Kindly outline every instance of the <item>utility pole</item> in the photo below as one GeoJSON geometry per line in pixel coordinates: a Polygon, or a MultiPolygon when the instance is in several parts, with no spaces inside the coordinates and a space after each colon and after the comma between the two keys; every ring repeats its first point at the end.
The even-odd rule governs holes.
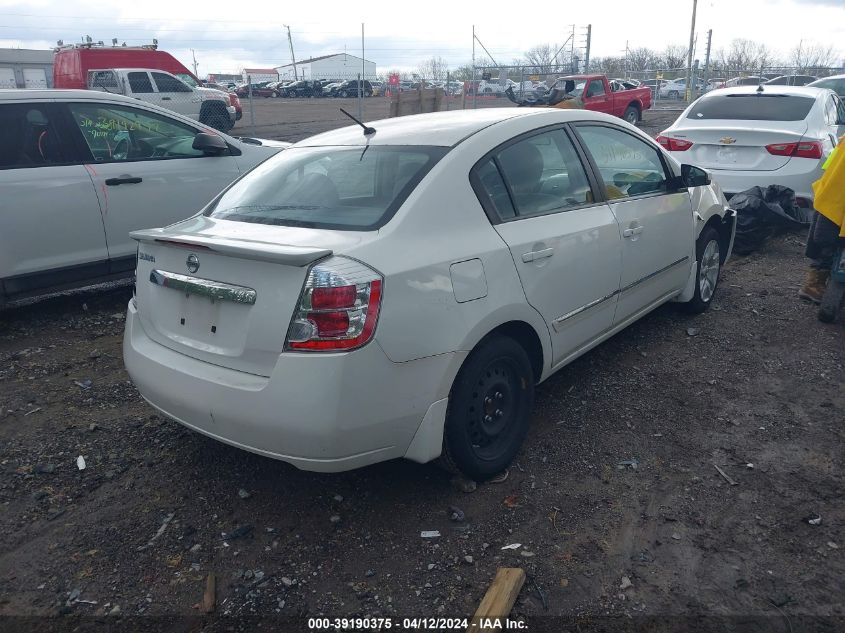
{"type": "Polygon", "coordinates": [[[362,71],[358,85],[359,89],[358,108],[358,116],[359,120],[363,120],[363,108],[364,86],[364,81],[366,77],[365,72],[364,49],[364,22],[361,26],[362,66],[362,71]]]}
{"type": "Polygon", "coordinates": [[[591,24],[588,24],[587,27],[586,42],[584,64],[584,73],[589,74],[590,53],[591,43],[591,24]]]}
{"type": "Polygon", "coordinates": [[[293,69],[294,73],[294,80],[298,80],[298,75],[294,53],[290,28],[288,25],[283,25],[287,30],[287,35],[288,37],[291,56],[293,69]]]}
{"type": "Polygon", "coordinates": [[[475,45],[476,41],[475,30],[474,24],[472,27],[472,79],[471,84],[473,92],[473,96],[472,107],[474,110],[476,107],[476,101],[478,86],[476,83],[476,68],[475,45]]]}
{"type": "Polygon", "coordinates": [[[690,37],[687,64],[686,87],[686,98],[688,102],[692,94],[692,88],[691,84],[693,60],[693,51],[695,40],[696,12],[697,12],[697,0],[693,0],[693,6],[690,37]]]}
{"type": "Polygon", "coordinates": [[[192,54],[193,62],[194,75],[198,78],[197,69],[198,64],[197,63],[195,55],[194,49],[190,49],[192,54]]]}
{"type": "Polygon", "coordinates": [[[704,75],[703,79],[705,91],[709,80],[709,69],[711,53],[712,39],[712,34],[714,32],[710,28],[707,35],[707,41],[704,70],[704,75]]]}

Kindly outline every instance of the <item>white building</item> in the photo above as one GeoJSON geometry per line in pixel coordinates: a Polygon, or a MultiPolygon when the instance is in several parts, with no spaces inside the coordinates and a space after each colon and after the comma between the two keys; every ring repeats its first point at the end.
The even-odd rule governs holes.
{"type": "Polygon", "coordinates": [[[0,89],[7,88],[49,88],[53,86],[53,62],[54,52],[50,50],[16,49],[7,49],[0,49],[0,89]]]}
{"type": "Polygon", "coordinates": [[[271,68],[244,68],[242,71],[242,79],[245,84],[250,79],[252,84],[255,84],[264,82],[279,81],[279,76],[275,69],[271,68]]]}
{"type": "Polygon", "coordinates": [[[281,80],[298,78],[299,79],[353,80],[358,78],[359,74],[366,80],[376,80],[376,63],[345,53],[334,54],[316,57],[296,62],[296,77],[294,73],[294,64],[289,64],[275,68],[281,80]]]}

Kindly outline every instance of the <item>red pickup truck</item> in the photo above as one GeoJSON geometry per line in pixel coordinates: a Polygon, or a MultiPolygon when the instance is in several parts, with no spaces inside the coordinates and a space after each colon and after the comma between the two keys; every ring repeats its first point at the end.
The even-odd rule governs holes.
{"type": "Polygon", "coordinates": [[[647,87],[628,89],[619,81],[609,81],[605,75],[573,75],[557,79],[550,90],[556,88],[564,91],[567,82],[574,82],[574,90],[568,92],[581,99],[585,109],[607,113],[622,118],[632,124],[636,124],[642,117],[643,111],[651,107],[651,90],[647,87]]]}

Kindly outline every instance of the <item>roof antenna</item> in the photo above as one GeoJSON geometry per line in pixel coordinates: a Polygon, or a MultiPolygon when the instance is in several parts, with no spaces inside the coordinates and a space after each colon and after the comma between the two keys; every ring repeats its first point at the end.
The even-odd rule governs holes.
{"type": "Polygon", "coordinates": [[[376,129],[372,127],[366,125],[342,108],[338,108],[341,112],[363,128],[365,136],[377,133],[376,132],[376,129]]]}

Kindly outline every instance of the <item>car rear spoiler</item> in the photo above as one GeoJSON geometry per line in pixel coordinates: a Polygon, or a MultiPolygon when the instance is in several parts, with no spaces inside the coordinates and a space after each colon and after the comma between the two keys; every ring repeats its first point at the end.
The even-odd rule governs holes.
{"type": "Polygon", "coordinates": [[[212,237],[170,232],[163,229],[149,229],[130,232],[130,237],[139,242],[168,244],[172,246],[195,250],[200,249],[210,251],[221,255],[302,267],[329,256],[334,252],[330,249],[290,245],[250,240],[226,238],[217,236],[212,237]]]}

